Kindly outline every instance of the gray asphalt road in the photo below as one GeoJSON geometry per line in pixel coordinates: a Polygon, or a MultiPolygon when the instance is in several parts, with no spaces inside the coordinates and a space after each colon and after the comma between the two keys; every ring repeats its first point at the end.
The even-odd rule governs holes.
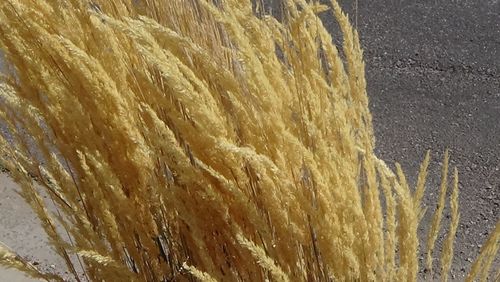
{"type": "MultiPolygon", "coordinates": [[[[461,222],[457,233],[456,252],[453,268],[454,280],[460,281],[489,233],[500,218],[500,0],[471,1],[467,0],[422,1],[400,0],[359,1],[357,7],[354,0],[346,0],[341,3],[352,19],[356,19],[366,57],[368,89],[377,140],[377,153],[389,163],[400,162],[407,172],[411,181],[415,181],[419,165],[427,149],[432,149],[434,158],[430,168],[430,179],[425,201],[429,208],[421,230],[426,231],[439,183],[440,171],[439,164],[446,146],[450,148],[451,164],[458,167],[460,175],[460,202],[461,222]]],[[[330,19],[324,19],[331,30],[336,27],[330,19]]]]}

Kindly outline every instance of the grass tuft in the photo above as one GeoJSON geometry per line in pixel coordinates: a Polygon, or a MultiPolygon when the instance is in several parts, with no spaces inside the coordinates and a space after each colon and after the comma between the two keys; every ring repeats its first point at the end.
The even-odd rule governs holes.
{"type": "MultiPolygon", "coordinates": [[[[75,281],[180,281],[196,279],[203,281],[417,281],[419,246],[417,230],[425,208],[421,207],[430,155],[425,156],[415,189],[411,189],[399,164],[395,173],[374,154],[375,143],[367,93],[363,56],[358,35],[336,0],[325,6],[307,0],[283,0],[279,19],[248,0],[105,1],[3,0],[0,4],[0,48],[6,59],[6,68],[0,78],[0,117],[3,129],[0,135],[0,163],[21,186],[21,194],[35,211],[56,252],[62,257],[75,281]],[[328,13],[338,21],[343,39],[342,46],[336,46],[317,14],[328,13]],[[48,194],[50,202],[41,197],[48,194]]],[[[451,200],[452,220],[442,256],[441,271],[445,281],[450,267],[458,218],[458,178],[456,169],[451,200]]],[[[446,151],[439,201],[427,242],[427,267],[432,269],[432,256],[446,201],[448,158],[446,151]]],[[[487,276],[498,250],[499,224],[471,270],[470,278],[487,276]]],[[[9,251],[0,248],[0,262],[48,280],[63,280],[56,275],[41,273],[9,251]]]]}

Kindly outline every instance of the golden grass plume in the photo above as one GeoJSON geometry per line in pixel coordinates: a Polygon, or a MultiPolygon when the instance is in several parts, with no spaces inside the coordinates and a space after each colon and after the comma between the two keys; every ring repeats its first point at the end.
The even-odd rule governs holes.
{"type": "MultiPolygon", "coordinates": [[[[248,0],[105,1],[57,0],[5,0],[0,3],[0,46],[7,62],[0,84],[0,116],[5,129],[0,138],[1,162],[21,185],[22,195],[35,210],[54,247],[78,282],[81,268],[89,281],[163,281],[197,279],[208,281],[413,281],[417,280],[419,244],[416,231],[424,210],[421,206],[429,157],[425,157],[414,193],[399,166],[395,174],[374,153],[372,120],[368,105],[363,57],[358,35],[336,1],[327,6],[304,0],[282,0],[282,16],[279,20],[248,0]],[[318,16],[320,12],[330,13],[338,21],[343,37],[342,50],[338,50],[318,16]],[[53,214],[39,193],[48,193],[58,210],[53,214]]],[[[458,216],[457,172],[452,197],[452,222],[443,257],[442,271],[449,271],[458,216]]],[[[472,271],[486,276],[498,249],[498,226],[472,271]]],[[[446,156],[439,205],[429,237],[430,263],[444,205],[448,170],[446,156]]],[[[12,258],[9,252],[1,255],[2,262],[30,271],[36,271],[12,258]]]]}

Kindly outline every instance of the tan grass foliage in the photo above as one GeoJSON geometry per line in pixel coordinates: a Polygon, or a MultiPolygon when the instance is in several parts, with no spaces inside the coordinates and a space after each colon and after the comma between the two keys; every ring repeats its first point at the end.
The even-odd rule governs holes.
{"type": "MultiPolygon", "coordinates": [[[[424,160],[415,189],[410,188],[399,165],[395,174],[373,153],[374,141],[362,56],[358,35],[335,0],[325,6],[303,0],[284,0],[279,20],[248,0],[209,1],[205,0],[91,0],[4,0],[0,2],[0,46],[8,63],[0,83],[0,117],[5,130],[0,141],[2,163],[21,186],[22,194],[37,213],[54,249],[63,257],[76,280],[107,281],[162,281],[196,279],[207,281],[416,281],[418,273],[419,240],[416,232],[424,210],[421,204],[430,155],[424,160]],[[338,21],[344,39],[341,52],[317,16],[320,12],[330,13],[338,21]],[[40,193],[37,182],[56,204],[57,212],[53,215],[40,193]],[[85,278],[77,276],[83,266],[85,278]]],[[[452,221],[442,258],[443,274],[449,271],[458,219],[457,172],[451,202],[452,221]]],[[[497,227],[470,275],[487,275],[497,251],[500,231],[497,227]]],[[[447,160],[446,156],[438,208],[429,237],[430,259],[446,201],[447,160]]],[[[44,275],[2,250],[2,263],[31,272],[36,276],[44,275]]]]}

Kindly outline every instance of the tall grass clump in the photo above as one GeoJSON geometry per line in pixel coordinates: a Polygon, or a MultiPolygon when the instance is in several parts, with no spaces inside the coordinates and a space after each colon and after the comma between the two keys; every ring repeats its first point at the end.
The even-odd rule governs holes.
{"type": "MultiPolygon", "coordinates": [[[[394,172],[375,156],[372,120],[368,107],[363,60],[358,35],[335,0],[327,6],[304,0],[282,0],[280,20],[267,13],[262,4],[246,0],[64,0],[1,0],[0,5],[0,47],[7,61],[0,81],[0,119],[4,129],[0,141],[2,164],[21,187],[21,194],[37,214],[54,250],[64,259],[75,280],[108,281],[256,281],[416,281],[418,272],[419,241],[416,232],[424,210],[421,205],[429,157],[425,157],[415,190],[410,188],[399,165],[394,172]],[[344,39],[340,51],[316,14],[331,13],[338,22],[344,39]],[[46,194],[54,205],[45,201],[46,194]]],[[[451,200],[452,222],[442,255],[440,272],[446,275],[450,268],[458,216],[458,175],[455,170],[451,200]]],[[[500,231],[498,225],[472,270],[470,280],[479,274],[486,278],[499,246],[500,231]]],[[[432,268],[432,253],[446,200],[448,161],[445,157],[439,205],[430,230],[427,267],[432,268]]],[[[32,276],[53,280],[63,279],[53,274],[43,273],[6,248],[0,248],[0,263],[26,271],[32,276]]]]}

